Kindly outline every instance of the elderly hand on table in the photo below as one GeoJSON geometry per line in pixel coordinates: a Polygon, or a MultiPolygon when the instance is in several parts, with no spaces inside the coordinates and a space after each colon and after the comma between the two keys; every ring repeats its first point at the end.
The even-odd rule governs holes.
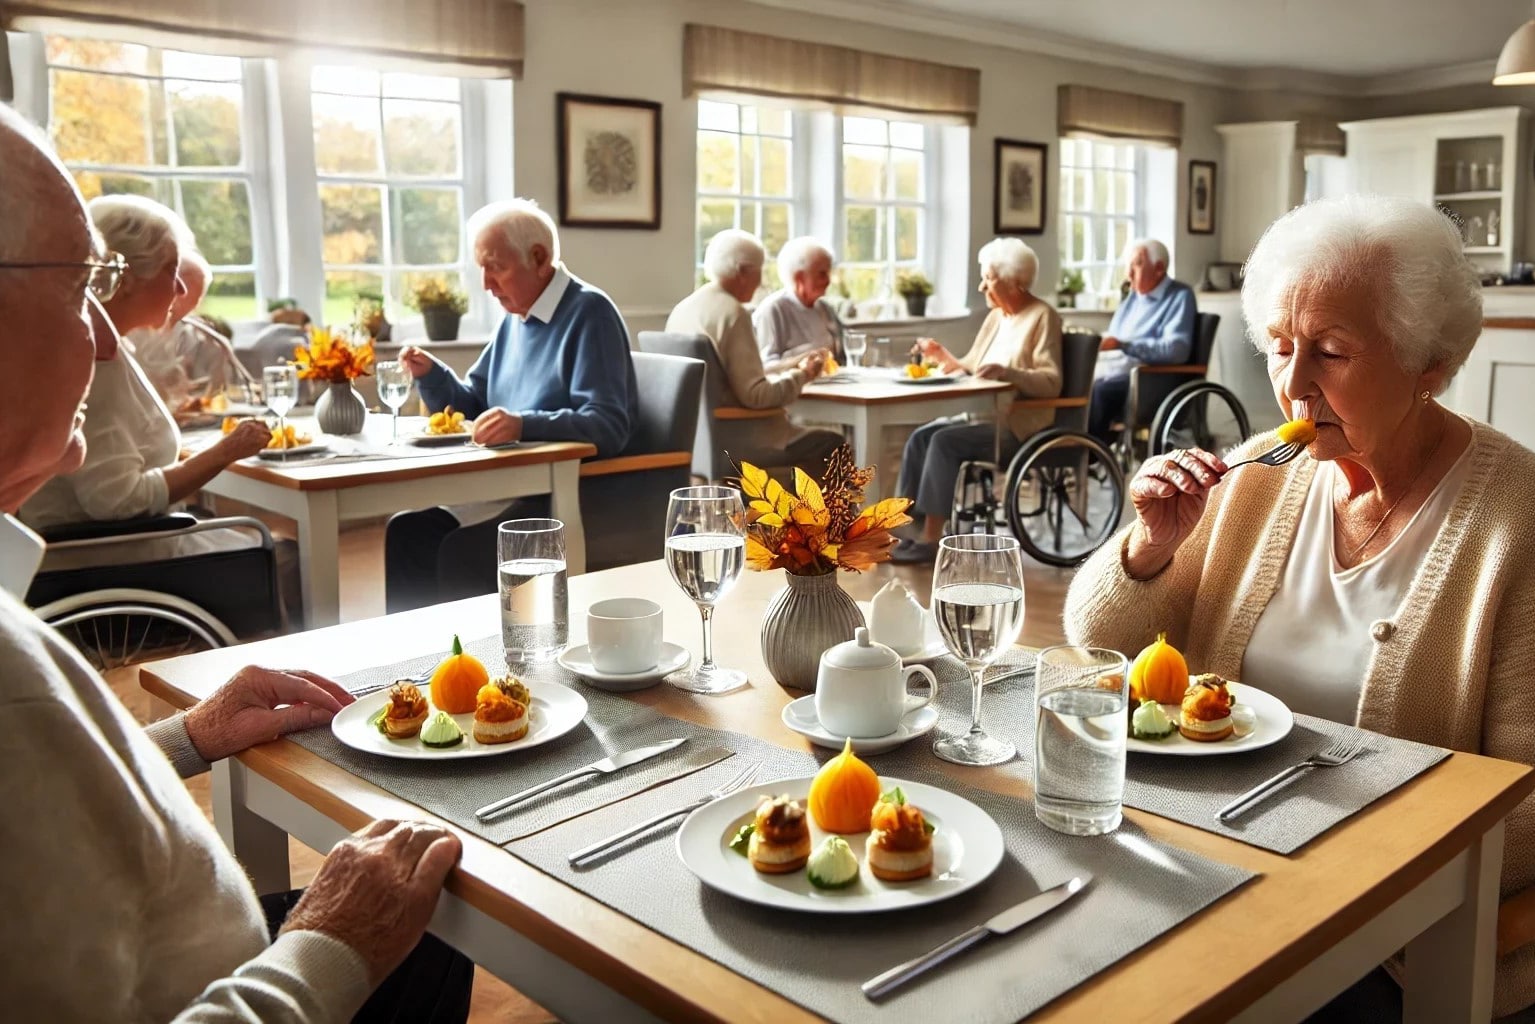
{"type": "Polygon", "coordinates": [[[240,670],[223,686],[185,713],[185,725],[191,742],[204,761],[213,762],[242,752],[259,743],[275,740],[285,734],[325,724],[354,699],[341,685],[314,673],[298,670],[283,671],[250,666],[240,670]]]}
{"type": "Polygon", "coordinates": [[[475,420],[472,433],[472,439],[474,443],[487,446],[510,443],[521,439],[522,420],[520,416],[500,407],[492,407],[475,420]]]}

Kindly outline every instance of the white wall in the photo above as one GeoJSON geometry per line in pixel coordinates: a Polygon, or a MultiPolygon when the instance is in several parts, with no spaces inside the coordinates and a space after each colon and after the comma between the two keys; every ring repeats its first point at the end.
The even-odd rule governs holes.
{"type": "MultiPolygon", "coordinates": [[[[1141,91],[1185,103],[1184,145],[1178,156],[1178,236],[1170,241],[1179,276],[1194,282],[1216,253],[1216,238],[1185,233],[1187,159],[1219,159],[1218,139],[1213,130],[1225,98],[1220,90],[1082,63],[935,37],[866,23],[804,15],[735,0],[527,0],[525,78],[515,86],[516,152],[514,164],[516,189],[552,210],[557,206],[556,92],[567,91],[660,101],[662,110],[662,225],[659,231],[624,231],[568,228],[562,231],[562,245],[572,271],[611,292],[635,331],[658,327],[672,305],[691,290],[694,217],[696,103],[683,99],[681,60],[684,23],[695,22],[818,41],[981,69],[980,118],[970,137],[971,201],[967,251],[969,294],[979,285],[973,254],[992,235],[993,141],[999,137],[1049,143],[1051,168],[1045,234],[1027,238],[1041,259],[1037,293],[1051,299],[1058,279],[1056,88],[1062,82],[1141,91]]],[[[984,309],[977,296],[970,320],[934,328],[935,335],[967,348],[984,309]]]]}

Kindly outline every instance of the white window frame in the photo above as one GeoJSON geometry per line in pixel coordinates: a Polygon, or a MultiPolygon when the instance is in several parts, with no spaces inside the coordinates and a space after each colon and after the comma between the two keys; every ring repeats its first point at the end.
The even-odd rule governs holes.
{"type": "MultiPolygon", "coordinates": [[[[1058,144],[1060,210],[1059,215],[1059,264],[1062,275],[1069,270],[1083,271],[1085,279],[1090,277],[1088,271],[1105,271],[1106,288],[1088,289],[1084,294],[1095,296],[1100,304],[1112,305],[1117,302],[1118,288],[1114,272],[1122,263],[1122,252],[1098,253],[1092,251],[1095,237],[1094,226],[1099,222],[1129,224],[1128,241],[1148,235],[1148,163],[1146,147],[1137,143],[1106,140],[1074,140],[1062,139],[1058,142],[1086,143],[1094,157],[1089,164],[1066,163],[1066,145],[1058,144]],[[1096,208],[1096,196],[1092,205],[1083,206],[1078,196],[1072,196],[1073,205],[1067,206],[1066,176],[1073,171],[1087,171],[1088,190],[1092,189],[1093,171],[1101,168],[1116,173],[1126,173],[1116,162],[1111,167],[1097,163],[1097,148],[1100,144],[1118,147],[1128,146],[1134,150],[1133,168],[1128,169],[1133,176],[1131,193],[1134,210],[1132,214],[1110,213],[1096,208]],[[1070,221],[1074,216],[1087,218],[1086,242],[1089,252],[1085,259],[1075,260],[1070,257],[1070,221]]],[[[1110,230],[1105,237],[1114,235],[1110,230]]]]}
{"type": "MultiPolygon", "coordinates": [[[[894,291],[896,274],[903,269],[920,270],[932,282],[937,280],[939,263],[938,238],[939,197],[942,193],[939,155],[940,141],[935,126],[923,124],[922,197],[919,201],[895,199],[864,199],[845,195],[843,117],[837,114],[834,118],[832,153],[835,181],[832,237],[839,256],[838,268],[874,268],[884,271],[873,295],[859,301],[860,305],[877,302],[900,302],[894,291]],[[848,206],[877,207],[885,216],[890,233],[887,259],[883,261],[852,261],[848,256],[845,213],[848,206]],[[910,260],[897,259],[894,252],[895,240],[894,210],[903,208],[919,210],[917,258],[910,260]]],[[[910,118],[894,113],[883,117],[870,113],[862,116],[878,120],[911,122],[910,118]]],[[[887,156],[890,192],[894,190],[894,159],[887,156]]],[[[884,149],[912,152],[909,148],[890,145],[888,140],[884,149]]],[[[903,303],[897,311],[902,318],[906,315],[903,303]]]]}

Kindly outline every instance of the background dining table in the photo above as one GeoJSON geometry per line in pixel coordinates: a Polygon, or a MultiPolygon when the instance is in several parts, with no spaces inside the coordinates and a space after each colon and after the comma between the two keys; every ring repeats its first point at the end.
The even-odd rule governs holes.
{"type": "MultiPolygon", "coordinates": [[[[1528,767],[1457,752],[1287,856],[1127,807],[1130,834],[1252,872],[1259,877],[1054,1000],[1030,1018],[1039,1022],[1297,1020],[1398,951],[1406,948],[1406,1019],[1417,1024],[1487,1020],[1504,818],[1535,786],[1528,767]]],[[[433,931],[566,1021],[651,1020],[798,1022],[819,1019],[794,1001],[655,931],[474,834],[464,833],[464,855],[433,918],[433,931]]],[[[263,892],[289,887],[288,835],[322,851],[374,818],[434,817],[420,807],[288,740],[279,739],[214,766],[215,823],[263,892]]],[[[247,662],[302,666],[337,677],[435,652],[454,632],[468,639],[499,635],[498,600],[490,596],[145,665],[139,678],[147,692],[174,708],[189,707],[247,662]]],[[[715,612],[717,658],[748,673],[751,686],[723,697],[696,697],[663,684],[622,697],[671,717],[803,752],[807,741],[787,728],[779,715],[791,697],[765,672],[757,643],[763,610],[784,581],[779,574],[747,573],[715,612]]],[[[663,605],[665,639],[698,650],[698,614],[657,561],[570,579],[570,642],[585,641],[585,608],[602,597],[645,595],[663,605]]],[[[1017,773],[947,766],[953,782],[1030,801],[1030,788],[1017,773]]],[[[991,706],[990,726],[1021,738],[1029,707],[991,706]]],[[[863,595],[874,581],[859,577],[850,588],[863,595]]]]}

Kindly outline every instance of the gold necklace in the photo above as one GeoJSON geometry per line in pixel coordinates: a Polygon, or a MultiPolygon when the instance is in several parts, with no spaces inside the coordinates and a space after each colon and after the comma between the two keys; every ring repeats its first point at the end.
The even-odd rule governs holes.
{"type": "Polygon", "coordinates": [[[1393,503],[1362,542],[1348,553],[1346,559],[1352,562],[1379,533],[1396,509],[1413,489],[1436,458],[1448,433],[1449,422],[1447,417],[1442,420],[1441,433],[1432,452],[1401,496],[1393,503]]]}

